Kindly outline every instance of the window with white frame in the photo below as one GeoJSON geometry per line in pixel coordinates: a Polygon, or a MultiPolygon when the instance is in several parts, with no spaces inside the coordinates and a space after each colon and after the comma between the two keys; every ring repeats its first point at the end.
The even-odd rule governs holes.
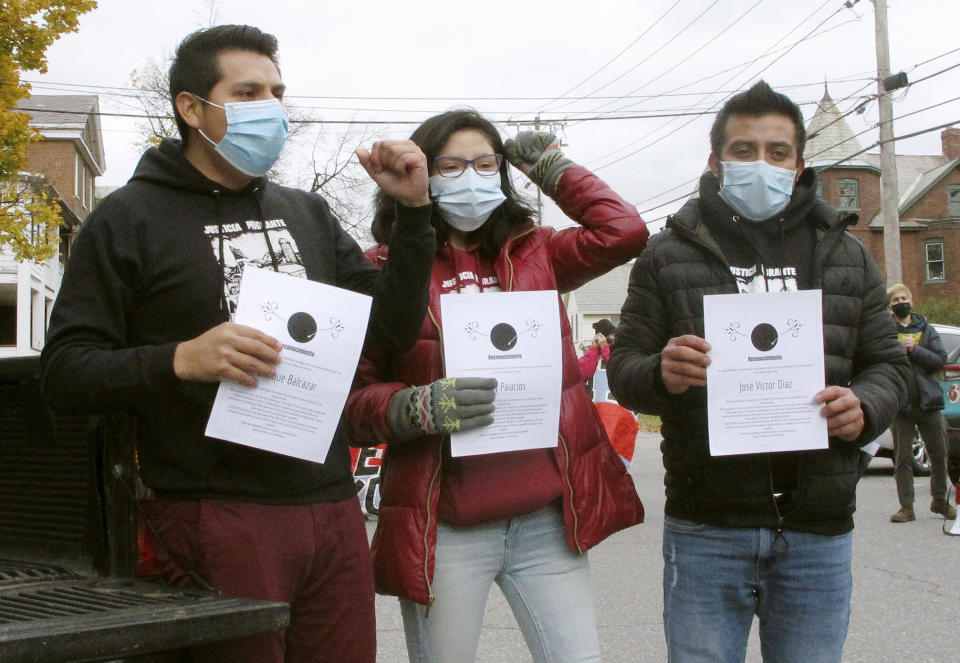
{"type": "Polygon", "coordinates": [[[960,217],[960,185],[948,185],[947,202],[947,216],[952,217],[960,217]]]}
{"type": "Polygon", "coordinates": [[[75,181],[74,194],[78,199],[81,194],[81,171],[82,163],[79,154],[75,154],[75,181]]]}
{"type": "Polygon", "coordinates": [[[857,179],[838,179],[838,208],[842,210],[860,210],[859,195],[859,184],[857,179]]]}
{"type": "Polygon", "coordinates": [[[926,281],[942,281],[946,280],[945,271],[944,248],[944,244],[942,239],[932,239],[926,241],[924,245],[926,266],[926,281]]]}

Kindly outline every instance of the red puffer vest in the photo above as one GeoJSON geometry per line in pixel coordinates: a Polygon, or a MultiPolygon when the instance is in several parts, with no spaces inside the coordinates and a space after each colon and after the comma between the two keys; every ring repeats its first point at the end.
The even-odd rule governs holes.
{"type": "MultiPolygon", "coordinates": [[[[432,583],[444,436],[436,435],[394,444],[386,418],[388,400],[400,388],[429,383],[444,376],[439,291],[439,284],[454,275],[438,272],[436,265],[432,274],[429,308],[419,339],[408,353],[390,358],[364,355],[342,419],[353,445],[388,444],[382,470],[380,514],[373,547],[377,591],[428,605],[433,604],[432,583]]],[[[563,172],[556,201],[562,210],[583,227],[560,230],[530,224],[508,239],[494,265],[502,291],[558,290],[562,295],[640,254],[649,235],[635,208],[611,191],[604,182],[580,166],[563,172]]],[[[584,388],[572,340],[571,328],[561,299],[563,381],[558,445],[554,454],[563,477],[563,507],[568,547],[582,553],[615,532],[643,521],[644,509],[623,463],[607,439],[599,417],[584,388]]],[[[368,257],[378,265],[386,258],[387,248],[380,245],[367,251],[368,257]]]]}

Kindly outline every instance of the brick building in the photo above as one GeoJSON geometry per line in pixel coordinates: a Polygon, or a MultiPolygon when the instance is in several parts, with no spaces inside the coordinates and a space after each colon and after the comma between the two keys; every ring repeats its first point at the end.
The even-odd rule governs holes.
{"type": "MultiPolygon", "coordinates": [[[[942,132],[942,155],[897,155],[898,200],[903,281],[912,291],[919,308],[924,300],[933,297],[960,304],[960,158],[960,129],[948,128],[942,132]]],[[[821,196],[829,203],[840,209],[856,212],[861,220],[851,230],[870,250],[884,275],[883,223],[880,214],[880,153],[859,153],[864,149],[826,91],[807,129],[808,137],[804,155],[806,167],[817,168],[820,176],[821,196]]]]}
{"type": "Polygon", "coordinates": [[[61,229],[60,249],[57,255],[41,263],[19,263],[0,246],[0,356],[37,354],[43,347],[50,310],[58,291],[72,236],[94,206],[95,178],[105,172],[104,156],[97,97],[84,95],[35,95],[20,101],[18,108],[30,116],[30,125],[41,132],[43,140],[28,147],[27,170],[22,177],[36,187],[44,189],[58,198],[64,223],[61,229]]]}

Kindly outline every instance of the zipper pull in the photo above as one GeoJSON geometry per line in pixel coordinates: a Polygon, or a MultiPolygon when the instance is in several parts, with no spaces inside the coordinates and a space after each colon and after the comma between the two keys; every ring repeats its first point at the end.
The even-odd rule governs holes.
{"type": "Polygon", "coordinates": [[[774,551],[779,554],[786,553],[789,549],[789,544],[784,535],[782,528],[778,527],[775,536],[773,543],[774,551]]]}

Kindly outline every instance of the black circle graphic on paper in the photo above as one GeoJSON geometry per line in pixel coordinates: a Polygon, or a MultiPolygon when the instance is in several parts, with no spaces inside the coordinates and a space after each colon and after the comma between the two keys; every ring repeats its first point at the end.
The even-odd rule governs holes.
{"type": "Polygon", "coordinates": [[[755,326],[751,334],[751,341],[754,347],[761,351],[768,351],[773,349],[776,345],[778,341],[778,334],[775,328],[771,325],[767,323],[762,323],[755,326]]]}
{"type": "Polygon", "coordinates": [[[509,323],[499,323],[493,327],[490,333],[490,339],[495,348],[502,351],[506,351],[511,349],[517,344],[517,332],[509,323]]]}
{"type": "Polygon", "coordinates": [[[317,331],[317,324],[314,318],[310,314],[303,312],[297,312],[290,317],[287,324],[287,331],[294,340],[301,343],[306,343],[313,339],[317,331]]]}

